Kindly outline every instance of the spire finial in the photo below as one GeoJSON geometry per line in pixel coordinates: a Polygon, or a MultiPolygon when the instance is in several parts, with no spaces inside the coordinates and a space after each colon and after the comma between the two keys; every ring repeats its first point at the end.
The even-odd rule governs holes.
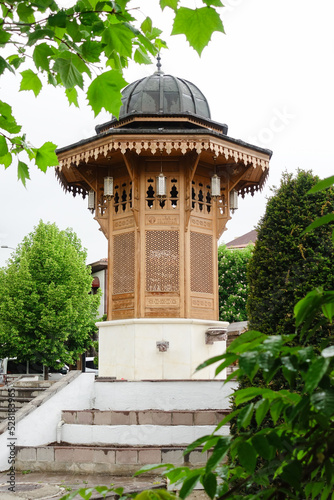
{"type": "Polygon", "coordinates": [[[160,60],[161,62],[160,51],[157,56],[157,65],[156,63],[157,69],[157,73],[162,73],[161,68],[162,66],[160,60]]]}

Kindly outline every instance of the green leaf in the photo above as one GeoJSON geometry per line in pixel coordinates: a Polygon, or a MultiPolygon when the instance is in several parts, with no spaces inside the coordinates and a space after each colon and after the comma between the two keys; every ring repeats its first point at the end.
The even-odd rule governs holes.
{"type": "Polygon", "coordinates": [[[11,65],[1,56],[0,57],[0,76],[3,72],[4,74],[5,69],[7,69],[13,73],[15,74],[15,72],[11,65]]]}
{"type": "Polygon", "coordinates": [[[200,472],[196,473],[194,473],[184,481],[181,488],[179,492],[179,496],[183,499],[185,498],[191,493],[198,482],[201,476],[200,472]]]}
{"type": "Polygon", "coordinates": [[[78,85],[82,90],[83,86],[83,78],[82,73],[78,70],[73,59],[78,57],[74,56],[68,53],[70,55],[64,58],[64,56],[57,58],[53,67],[53,71],[59,73],[61,80],[63,84],[66,88],[72,88],[78,85]]]}
{"type": "Polygon", "coordinates": [[[222,7],[223,7],[223,5],[221,1],[222,0],[203,0],[203,4],[204,2],[207,6],[222,7]]]}
{"type": "Polygon", "coordinates": [[[51,30],[47,28],[44,28],[36,27],[36,30],[28,34],[28,41],[27,45],[30,46],[34,45],[38,40],[45,39],[53,39],[55,34],[54,31],[51,30]]]}
{"type": "Polygon", "coordinates": [[[21,181],[24,186],[26,186],[26,180],[29,179],[30,179],[29,174],[28,168],[27,164],[21,161],[18,161],[18,168],[17,172],[18,176],[18,180],[22,180],[21,181]]]}
{"type": "Polygon", "coordinates": [[[69,104],[74,104],[74,106],[79,107],[78,100],[77,101],[78,94],[76,89],[74,88],[70,88],[72,89],[66,89],[65,91],[69,104]]]}
{"type": "Polygon", "coordinates": [[[257,331],[253,330],[249,330],[238,337],[231,343],[226,352],[233,353],[243,352],[248,350],[250,343],[253,347],[255,340],[259,344],[265,339],[267,338],[267,335],[257,331]]]}
{"type": "Polygon", "coordinates": [[[66,13],[63,9],[55,14],[49,16],[48,21],[48,25],[54,27],[66,28],[66,25],[67,17],[66,13]]]}
{"type": "Polygon", "coordinates": [[[10,65],[14,67],[16,70],[25,60],[25,58],[23,57],[19,57],[19,56],[15,54],[8,57],[7,58],[8,61],[10,65]]]}
{"type": "Polygon", "coordinates": [[[24,2],[19,2],[17,8],[17,13],[21,21],[25,23],[32,23],[35,21],[34,14],[34,10],[30,5],[26,5],[26,3],[24,2]]]}
{"type": "Polygon", "coordinates": [[[258,352],[254,351],[248,351],[246,352],[241,354],[239,360],[239,368],[244,371],[244,372],[249,378],[252,381],[254,377],[258,370],[258,352]]]}
{"type": "Polygon", "coordinates": [[[242,442],[238,445],[237,450],[237,455],[239,460],[241,464],[245,469],[248,473],[253,474],[256,466],[257,456],[255,449],[249,442],[242,442]]]}
{"type": "Polygon", "coordinates": [[[315,392],[310,399],[313,406],[319,411],[323,413],[328,416],[333,416],[334,412],[334,390],[330,389],[327,390],[315,392]]]}
{"type": "Polygon", "coordinates": [[[269,399],[274,399],[277,397],[277,393],[269,389],[262,388],[258,387],[248,387],[250,388],[240,389],[235,392],[235,403],[238,407],[241,404],[245,403],[255,398],[260,396],[265,397],[269,399]]]}
{"type": "Polygon", "coordinates": [[[224,354],[220,355],[210,358],[202,363],[197,367],[195,371],[198,371],[219,361],[227,357],[227,354],[224,354]]]}
{"type": "Polygon", "coordinates": [[[6,140],[4,136],[0,135],[0,157],[7,155],[8,151],[7,141],[6,140]]]}
{"type": "Polygon", "coordinates": [[[206,465],[206,472],[208,473],[210,472],[222,461],[226,454],[230,446],[231,441],[231,437],[229,436],[222,436],[224,437],[220,437],[218,441],[214,447],[212,454],[209,458],[206,465]]]}
{"type": "Polygon", "coordinates": [[[37,68],[39,69],[40,68],[47,71],[49,68],[50,62],[48,58],[55,53],[47,43],[42,43],[37,45],[36,46],[33,53],[33,59],[37,68]]]}
{"type": "Polygon", "coordinates": [[[119,55],[127,57],[131,57],[132,53],[132,41],[134,34],[129,28],[122,23],[114,24],[104,31],[102,37],[102,42],[106,45],[105,50],[106,56],[109,57],[112,52],[116,51],[119,55]]]}
{"type": "Polygon", "coordinates": [[[36,154],[35,161],[38,168],[46,173],[47,167],[52,166],[56,166],[59,164],[57,156],[55,152],[56,145],[51,142],[45,142],[43,146],[36,150],[36,154]]]}
{"type": "Polygon", "coordinates": [[[300,462],[296,460],[292,461],[284,467],[281,476],[281,478],[296,489],[299,490],[303,470],[300,462]]]}
{"type": "Polygon", "coordinates": [[[142,22],[141,27],[141,31],[142,29],[143,33],[151,32],[152,30],[153,24],[152,26],[152,21],[150,17],[146,17],[146,19],[142,22]]]}
{"type": "Polygon", "coordinates": [[[100,42],[93,41],[89,40],[86,40],[81,46],[82,55],[85,60],[92,63],[99,62],[100,60],[101,53],[103,49],[103,48],[100,42]]]}
{"type": "Polygon", "coordinates": [[[152,62],[149,56],[146,54],[144,52],[141,48],[137,48],[135,51],[134,56],[134,61],[139,64],[151,64],[152,62]]]}
{"type": "Polygon", "coordinates": [[[252,440],[251,440],[258,454],[263,458],[267,460],[269,460],[272,458],[274,449],[272,446],[270,446],[268,441],[265,435],[258,434],[254,436],[253,435],[252,440]]]}
{"type": "Polygon", "coordinates": [[[36,97],[40,92],[42,88],[42,84],[38,76],[30,69],[21,72],[22,79],[21,82],[20,87],[20,91],[31,90],[33,91],[36,97]]]}
{"type": "Polygon", "coordinates": [[[199,438],[193,442],[185,449],[184,454],[188,454],[189,453],[200,446],[212,437],[211,435],[207,435],[199,438]]]}
{"type": "Polygon", "coordinates": [[[176,12],[179,0],[160,0],[160,6],[163,11],[165,7],[169,7],[170,8],[176,12]]]}
{"type": "Polygon", "coordinates": [[[87,95],[88,101],[94,112],[95,116],[104,108],[107,111],[111,112],[114,116],[118,117],[120,108],[122,103],[121,100],[121,90],[125,87],[127,83],[119,72],[115,70],[111,70],[104,73],[95,78],[88,88],[87,95]]]}
{"type": "Polygon", "coordinates": [[[334,215],[333,213],[329,213],[331,214],[328,214],[318,218],[308,226],[307,227],[301,234],[302,236],[310,232],[319,227],[327,224],[334,221],[334,215]]]}
{"type": "Polygon", "coordinates": [[[209,42],[214,31],[218,31],[224,33],[223,25],[219,15],[212,7],[205,7],[193,10],[185,7],[180,7],[176,13],[173,26],[172,35],[183,34],[185,35],[190,45],[201,55],[203,50],[209,42]]]}
{"type": "Polygon", "coordinates": [[[1,157],[0,158],[0,164],[4,165],[5,168],[7,168],[11,165],[12,161],[12,157],[11,153],[8,152],[7,154],[1,157]]]}
{"type": "Polygon", "coordinates": [[[11,106],[6,103],[2,101],[0,101],[0,128],[7,131],[8,132],[14,134],[20,132],[21,128],[21,126],[17,125],[16,121],[12,114],[12,110],[11,106]]]}
{"type": "Polygon", "coordinates": [[[0,46],[2,46],[2,47],[10,40],[11,36],[11,34],[2,29],[1,28],[0,35],[0,46]]]}
{"type": "Polygon", "coordinates": [[[320,181],[308,191],[308,194],[312,194],[326,189],[334,185],[334,176],[331,176],[320,181]]]}
{"type": "Polygon", "coordinates": [[[318,386],[321,380],[327,371],[330,361],[328,358],[320,357],[314,361],[308,369],[305,379],[305,384],[304,391],[307,393],[312,393],[318,386]]]}
{"type": "Polygon", "coordinates": [[[260,426],[268,411],[270,406],[270,401],[266,399],[263,399],[257,403],[256,404],[256,411],[255,415],[256,421],[258,426],[260,426]]]}
{"type": "Polygon", "coordinates": [[[243,429],[242,428],[246,429],[250,424],[253,415],[254,409],[254,403],[251,403],[243,408],[239,414],[237,418],[237,424],[239,429],[243,429]]]}
{"type": "Polygon", "coordinates": [[[274,424],[276,424],[282,412],[285,405],[284,406],[284,402],[282,399],[278,399],[272,403],[270,407],[270,413],[274,424]]]}
{"type": "Polygon", "coordinates": [[[212,499],[214,498],[217,490],[217,480],[216,475],[210,472],[210,473],[204,475],[202,479],[202,484],[203,482],[204,489],[208,496],[212,499]]]}

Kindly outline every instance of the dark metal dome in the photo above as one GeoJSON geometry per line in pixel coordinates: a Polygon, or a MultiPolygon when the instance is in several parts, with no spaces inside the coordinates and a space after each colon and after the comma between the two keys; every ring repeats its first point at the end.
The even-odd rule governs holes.
{"type": "Polygon", "coordinates": [[[202,92],[192,83],[180,78],[165,74],[160,71],[158,71],[152,75],[134,82],[127,86],[123,92],[122,105],[120,112],[119,119],[129,115],[140,114],[174,115],[185,114],[193,115],[208,119],[211,118],[208,102],[202,92]]]}

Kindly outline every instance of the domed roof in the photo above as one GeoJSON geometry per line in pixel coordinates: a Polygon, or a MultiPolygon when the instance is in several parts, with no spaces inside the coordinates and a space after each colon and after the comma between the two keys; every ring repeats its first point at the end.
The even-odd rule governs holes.
{"type": "Polygon", "coordinates": [[[161,71],[157,71],[152,75],[136,81],[127,86],[123,91],[122,104],[120,111],[119,119],[129,115],[138,114],[176,115],[183,114],[188,114],[193,115],[207,119],[211,118],[208,102],[202,92],[192,83],[186,80],[165,74],[161,71]]]}

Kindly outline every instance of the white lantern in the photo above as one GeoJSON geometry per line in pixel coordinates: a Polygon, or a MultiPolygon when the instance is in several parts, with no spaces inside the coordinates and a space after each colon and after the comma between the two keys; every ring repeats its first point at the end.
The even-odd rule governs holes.
{"type": "Polygon", "coordinates": [[[109,201],[113,196],[113,177],[109,177],[109,176],[104,178],[104,195],[109,201]]]}
{"type": "Polygon", "coordinates": [[[88,194],[88,209],[93,213],[95,209],[95,192],[94,190],[90,190],[88,194]]]}
{"type": "Polygon", "coordinates": [[[159,176],[156,177],[156,196],[159,197],[166,197],[166,178],[163,174],[162,171],[159,176]]]}
{"type": "Polygon", "coordinates": [[[220,177],[216,174],[214,174],[211,179],[211,196],[214,197],[220,197],[221,193],[220,182],[220,177]]]}
{"type": "Polygon", "coordinates": [[[234,214],[234,211],[238,209],[238,193],[236,190],[232,190],[230,193],[230,209],[234,214]]]}

